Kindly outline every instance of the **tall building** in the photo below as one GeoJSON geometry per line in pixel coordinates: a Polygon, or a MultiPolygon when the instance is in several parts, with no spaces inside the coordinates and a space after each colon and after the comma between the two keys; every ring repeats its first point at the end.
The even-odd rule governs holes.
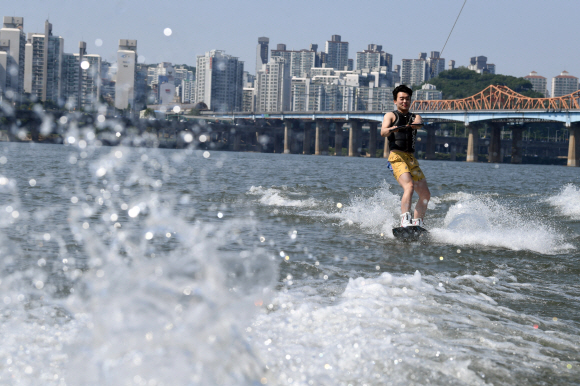
{"type": "Polygon", "coordinates": [[[450,60],[448,63],[448,70],[452,70],[455,69],[455,60],[450,60]]]}
{"type": "Polygon", "coordinates": [[[371,87],[364,86],[356,88],[356,111],[384,111],[392,109],[393,103],[393,98],[392,94],[393,88],[389,87],[371,87]]]}
{"type": "Polygon", "coordinates": [[[2,93],[9,90],[18,94],[22,94],[24,89],[25,48],[26,42],[26,37],[23,31],[23,17],[15,17],[5,16],[3,20],[3,26],[0,30],[0,51],[5,53],[4,66],[0,65],[3,69],[4,76],[3,81],[0,74],[0,86],[2,93]]]}
{"type": "Polygon", "coordinates": [[[122,110],[135,108],[135,98],[136,96],[135,89],[137,73],[137,40],[120,39],[117,54],[117,72],[115,90],[115,108],[122,110]]]}
{"type": "Polygon", "coordinates": [[[492,74],[496,74],[496,68],[495,64],[487,63],[487,57],[483,56],[476,57],[471,57],[470,62],[468,69],[475,71],[481,74],[487,73],[492,74]]]}
{"type": "Polygon", "coordinates": [[[242,107],[242,111],[247,112],[251,112],[255,111],[255,88],[251,87],[244,87],[243,90],[242,107]]]}
{"type": "Polygon", "coordinates": [[[436,51],[431,51],[430,56],[427,60],[427,61],[429,68],[429,78],[437,77],[439,73],[445,70],[445,59],[440,57],[440,52],[436,51]]]}
{"type": "Polygon", "coordinates": [[[63,55],[63,68],[62,72],[63,94],[66,108],[73,109],[95,110],[100,93],[100,83],[101,57],[98,55],[86,53],[86,43],[81,41],[79,44],[79,53],[63,55]]]}
{"type": "Polygon", "coordinates": [[[44,101],[51,101],[57,103],[62,103],[62,69],[64,42],[62,37],[52,35],[52,24],[46,21],[44,34],[34,33],[29,33],[25,49],[24,93],[30,93],[32,97],[44,101]]]}
{"type": "Polygon", "coordinates": [[[341,35],[332,35],[331,40],[326,42],[326,67],[330,67],[339,70],[344,70],[348,68],[348,51],[349,43],[341,41],[341,35]]]}
{"type": "Polygon", "coordinates": [[[261,70],[262,66],[268,62],[269,37],[259,37],[258,40],[257,50],[256,63],[256,70],[255,74],[257,74],[259,70],[261,70]]]}
{"type": "Polygon", "coordinates": [[[534,92],[535,91],[540,93],[544,95],[544,97],[549,97],[549,95],[547,87],[547,80],[544,76],[539,76],[536,71],[533,71],[528,75],[523,78],[531,82],[532,84],[534,92]]]}
{"type": "Polygon", "coordinates": [[[552,97],[557,97],[573,93],[579,89],[578,77],[572,76],[566,71],[563,71],[561,74],[553,78],[552,79],[552,97]]]}
{"type": "Polygon", "coordinates": [[[262,112],[275,111],[289,111],[291,103],[291,84],[290,65],[283,57],[271,57],[270,61],[264,65],[260,71],[258,71],[256,79],[256,98],[255,105],[256,111],[262,112]]]}
{"type": "Polygon", "coordinates": [[[278,44],[276,50],[271,50],[271,58],[280,57],[287,61],[290,67],[290,73],[291,77],[306,77],[315,66],[316,62],[316,52],[311,50],[304,49],[299,51],[287,50],[285,44],[278,44]]]}
{"type": "Polygon", "coordinates": [[[242,107],[243,85],[243,62],[236,57],[226,55],[224,51],[217,50],[213,50],[197,57],[195,102],[198,103],[204,102],[210,110],[217,111],[241,111],[242,107]]]}
{"type": "Polygon", "coordinates": [[[429,68],[427,60],[424,57],[419,59],[402,59],[401,70],[401,83],[409,86],[418,85],[428,80],[429,80],[429,68]]]}
{"type": "Polygon", "coordinates": [[[392,54],[387,53],[382,50],[382,46],[374,44],[369,44],[367,50],[362,51],[357,53],[356,57],[357,65],[358,70],[364,69],[368,69],[376,67],[387,67],[387,69],[390,73],[392,70],[392,54]]]}

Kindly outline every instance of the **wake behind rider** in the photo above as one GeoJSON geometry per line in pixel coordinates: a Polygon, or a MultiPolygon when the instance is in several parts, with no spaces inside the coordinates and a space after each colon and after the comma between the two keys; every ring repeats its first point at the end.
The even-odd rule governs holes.
{"type": "Polygon", "coordinates": [[[401,227],[413,226],[423,226],[423,220],[430,197],[430,193],[425,176],[420,168],[417,160],[414,156],[417,133],[416,127],[406,125],[423,123],[421,117],[409,112],[412,94],[412,90],[405,85],[400,85],[393,90],[393,96],[396,110],[385,114],[381,128],[381,136],[386,137],[389,143],[390,152],[388,160],[394,176],[404,191],[401,201],[401,227]],[[411,218],[411,209],[413,192],[417,192],[419,199],[416,205],[413,218],[411,218]]]}

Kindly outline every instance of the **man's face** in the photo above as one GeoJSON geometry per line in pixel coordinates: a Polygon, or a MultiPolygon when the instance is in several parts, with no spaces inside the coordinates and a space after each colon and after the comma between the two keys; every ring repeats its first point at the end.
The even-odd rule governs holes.
{"type": "Polygon", "coordinates": [[[408,94],[404,92],[398,92],[397,97],[396,101],[395,99],[395,104],[399,110],[404,111],[408,111],[411,103],[411,96],[408,94]]]}

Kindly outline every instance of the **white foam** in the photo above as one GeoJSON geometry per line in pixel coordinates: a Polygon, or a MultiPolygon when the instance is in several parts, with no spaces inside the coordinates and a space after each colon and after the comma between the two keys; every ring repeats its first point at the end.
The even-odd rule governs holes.
{"type": "Polygon", "coordinates": [[[284,195],[294,194],[301,195],[301,193],[292,193],[287,191],[287,189],[274,187],[266,189],[260,186],[256,187],[252,186],[247,193],[251,195],[256,195],[261,196],[258,201],[262,204],[268,206],[291,207],[311,207],[316,206],[316,201],[311,198],[304,200],[297,200],[286,197],[284,195]]]}
{"type": "Polygon", "coordinates": [[[326,216],[339,219],[341,225],[357,225],[362,229],[373,234],[382,234],[388,237],[393,238],[391,230],[399,222],[400,206],[400,197],[390,192],[390,185],[385,182],[370,196],[359,195],[355,196],[337,212],[327,213],[326,216]]]}
{"type": "Polygon", "coordinates": [[[473,197],[460,201],[449,208],[444,220],[444,228],[431,228],[430,233],[434,240],[447,244],[496,247],[500,247],[515,250],[526,250],[546,254],[552,254],[575,248],[570,244],[565,242],[563,236],[550,227],[550,225],[530,217],[530,215],[524,216],[517,211],[490,199],[490,198],[473,197]]]}
{"type": "MultiPolygon", "coordinates": [[[[424,277],[417,271],[414,275],[395,276],[385,272],[380,277],[351,279],[343,292],[328,306],[328,299],[312,295],[312,289],[296,288],[279,294],[272,302],[270,311],[258,316],[253,323],[249,339],[260,351],[270,371],[267,377],[276,384],[310,384],[456,384],[483,385],[489,382],[481,375],[499,372],[504,381],[499,384],[511,384],[519,375],[532,376],[539,371],[553,371],[553,354],[544,352],[546,346],[557,347],[563,352],[574,352],[577,348],[572,338],[577,332],[574,327],[569,335],[558,333],[548,336],[532,327],[540,321],[498,305],[494,297],[500,297],[504,291],[498,279],[476,276],[452,278],[424,277]],[[515,360],[529,362],[504,373],[497,365],[515,360]]],[[[552,325],[552,321],[542,321],[542,327],[552,325]]]]}
{"type": "Polygon", "coordinates": [[[571,183],[566,185],[561,189],[560,193],[554,196],[548,198],[544,201],[557,208],[561,214],[570,218],[574,220],[580,220],[580,189],[571,183]]]}

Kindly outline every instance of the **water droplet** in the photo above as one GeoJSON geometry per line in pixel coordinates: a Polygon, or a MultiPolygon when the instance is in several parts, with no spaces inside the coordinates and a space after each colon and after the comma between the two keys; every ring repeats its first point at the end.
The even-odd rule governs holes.
{"type": "Polygon", "coordinates": [[[153,233],[151,232],[147,232],[145,235],[145,239],[147,240],[151,240],[153,237],[153,233]]]}
{"type": "Polygon", "coordinates": [[[164,34],[165,36],[169,36],[172,35],[172,30],[169,28],[165,28],[164,30],[164,34]]]}
{"type": "Polygon", "coordinates": [[[208,151],[204,151],[203,155],[204,159],[205,157],[206,159],[210,157],[210,152],[208,151]]]}
{"type": "Polygon", "coordinates": [[[45,241],[49,241],[51,239],[51,235],[49,233],[45,233],[43,236],[43,238],[45,241]]]}
{"type": "Polygon", "coordinates": [[[343,204],[342,206],[342,203],[337,203],[337,207],[340,208],[342,208],[343,204]]]}
{"type": "Polygon", "coordinates": [[[181,111],[181,107],[179,106],[174,106],[173,111],[175,113],[179,113],[181,111]]]}
{"type": "Polygon", "coordinates": [[[31,179],[29,182],[30,186],[33,187],[36,185],[36,181],[35,179],[31,179]]]}
{"type": "Polygon", "coordinates": [[[442,260],[445,258],[442,256],[441,255],[439,259],[442,260]]]}
{"type": "Polygon", "coordinates": [[[188,143],[192,142],[193,140],[193,135],[191,133],[188,133],[184,134],[184,141],[188,143]]]}
{"type": "Polygon", "coordinates": [[[88,61],[84,61],[80,63],[82,64],[80,65],[83,70],[88,70],[90,66],[90,63],[88,61]]]}
{"type": "Polygon", "coordinates": [[[200,134],[199,141],[203,143],[204,142],[206,142],[207,138],[207,136],[203,134],[201,136],[200,134]]]}
{"type": "Polygon", "coordinates": [[[138,216],[140,212],[140,208],[138,206],[134,206],[128,211],[128,215],[133,218],[138,216]]]}
{"type": "Polygon", "coordinates": [[[66,116],[62,116],[59,120],[60,124],[64,124],[63,125],[67,123],[68,122],[68,118],[66,116]]]}
{"type": "Polygon", "coordinates": [[[103,42],[103,40],[101,39],[96,39],[95,41],[95,45],[98,47],[102,46],[103,42]]]}

